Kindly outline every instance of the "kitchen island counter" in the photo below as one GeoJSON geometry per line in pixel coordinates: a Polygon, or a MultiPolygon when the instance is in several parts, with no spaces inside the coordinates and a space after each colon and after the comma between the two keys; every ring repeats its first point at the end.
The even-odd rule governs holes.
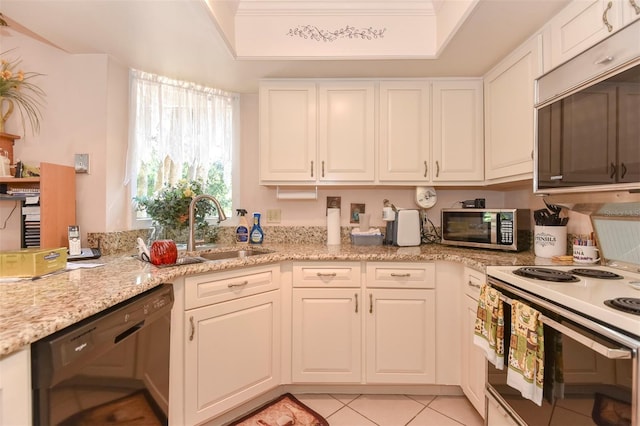
{"type": "MultiPolygon", "coordinates": [[[[169,283],[182,276],[287,261],[400,261],[404,262],[425,261],[453,261],[483,272],[487,265],[514,266],[535,264],[534,255],[529,251],[518,253],[461,248],[432,244],[414,247],[370,246],[355,246],[348,244],[337,246],[328,246],[321,244],[265,244],[258,248],[274,252],[256,256],[170,267],[159,268],[128,254],[104,256],[86,263],[99,263],[104,265],[94,268],[70,270],[39,279],[8,282],[0,282],[0,357],[10,354],[33,342],[163,283],[169,283]]],[[[228,251],[231,246],[221,246],[206,251],[228,251]]],[[[240,247],[231,245],[234,250],[240,247]]]]}

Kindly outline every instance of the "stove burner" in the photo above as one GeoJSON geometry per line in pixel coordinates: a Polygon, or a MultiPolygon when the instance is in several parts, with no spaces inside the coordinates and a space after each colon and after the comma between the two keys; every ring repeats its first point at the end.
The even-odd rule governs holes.
{"type": "Polygon", "coordinates": [[[557,270],[548,268],[536,267],[523,267],[513,271],[513,273],[523,277],[556,282],[576,282],[580,279],[567,272],[557,270]]]}
{"type": "Polygon", "coordinates": [[[567,272],[577,275],[592,278],[605,279],[623,279],[623,276],[607,271],[597,269],[580,268],[576,269],[573,269],[567,272]]]}
{"type": "Polygon", "coordinates": [[[618,310],[633,314],[640,315],[640,298],[622,297],[624,298],[617,298],[609,300],[604,301],[605,305],[618,310]]]}

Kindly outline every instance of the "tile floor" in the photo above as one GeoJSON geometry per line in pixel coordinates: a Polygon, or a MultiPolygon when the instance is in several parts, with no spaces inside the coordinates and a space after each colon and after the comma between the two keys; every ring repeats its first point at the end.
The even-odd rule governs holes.
{"type": "Polygon", "coordinates": [[[471,426],[482,426],[484,421],[464,396],[428,396],[406,395],[352,395],[330,394],[295,394],[295,397],[325,418],[331,426],[458,426],[462,425],[471,426]]]}

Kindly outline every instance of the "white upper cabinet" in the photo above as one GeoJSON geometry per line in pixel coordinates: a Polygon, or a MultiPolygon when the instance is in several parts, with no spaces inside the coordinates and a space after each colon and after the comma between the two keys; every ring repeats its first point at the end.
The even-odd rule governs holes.
{"type": "Polygon", "coordinates": [[[568,60],[620,29],[629,23],[640,18],[640,2],[636,0],[575,0],[554,17],[550,23],[551,45],[551,69],[568,60]]]}
{"type": "Polygon", "coordinates": [[[622,3],[622,17],[623,25],[626,25],[636,20],[640,19],[640,0],[620,0],[622,3]]]}
{"type": "Polygon", "coordinates": [[[333,183],[373,183],[375,178],[375,87],[373,82],[311,82],[304,80],[269,81],[260,85],[260,183],[265,184],[291,183],[306,184],[333,183]]]}
{"type": "Polygon", "coordinates": [[[262,81],[260,90],[260,183],[265,185],[294,184],[330,185],[337,184],[369,185],[376,184],[405,185],[419,185],[436,182],[441,185],[466,183],[476,185],[483,182],[483,156],[482,85],[480,79],[334,80],[328,79],[311,82],[307,80],[262,81]]]}
{"type": "Polygon", "coordinates": [[[261,85],[259,97],[260,157],[260,177],[261,183],[284,181],[316,182],[316,144],[317,140],[316,87],[315,83],[300,81],[289,81],[287,82],[271,82],[261,85]]]}
{"type": "Polygon", "coordinates": [[[380,83],[379,136],[379,181],[384,182],[400,182],[405,181],[426,183],[430,181],[430,92],[430,86],[429,82],[411,81],[384,81],[380,83]]]}
{"type": "Polygon", "coordinates": [[[439,184],[483,181],[483,137],[482,80],[430,80],[426,81],[384,81],[380,83],[379,148],[379,159],[378,176],[381,183],[391,183],[422,184],[435,182],[439,184]]]}
{"type": "Polygon", "coordinates": [[[319,134],[318,155],[319,164],[318,177],[320,181],[357,182],[373,182],[375,177],[375,149],[375,87],[373,82],[345,82],[320,83],[319,88],[319,134]]]}
{"type": "Polygon", "coordinates": [[[483,109],[482,80],[468,80],[434,81],[433,86],[433,127],[432,152],[433,156],[432,181],[437,182],[483,181],[484,177],[483,120],[483,109]]]}
{"type": "Polygon", "coordinates": [[[536,35],[502,61],[485,76],[484,85],[485,125],[485,179],[490,182],[498,182],[531,179],[533,170],[534,128],[534,80],[542,73],[541,48],[541,37],[536,35]]]}

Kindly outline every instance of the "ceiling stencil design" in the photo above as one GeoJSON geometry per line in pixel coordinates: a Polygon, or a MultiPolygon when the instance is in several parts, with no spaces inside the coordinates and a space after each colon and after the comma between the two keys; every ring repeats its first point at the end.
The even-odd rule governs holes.
{"type": "Polygon", "coordinates": [[[356,39],[371,40],[383,38],[386,28],[379,29],[375,29],[371,27],[365,28],[357,28],[348,25],[342,28],[332,31],[319,28],[314,25],[302,25],[289,29],[287,35],[294,37],[299,37],[316,41],[331,42],[341,38],[356,39]]]}

